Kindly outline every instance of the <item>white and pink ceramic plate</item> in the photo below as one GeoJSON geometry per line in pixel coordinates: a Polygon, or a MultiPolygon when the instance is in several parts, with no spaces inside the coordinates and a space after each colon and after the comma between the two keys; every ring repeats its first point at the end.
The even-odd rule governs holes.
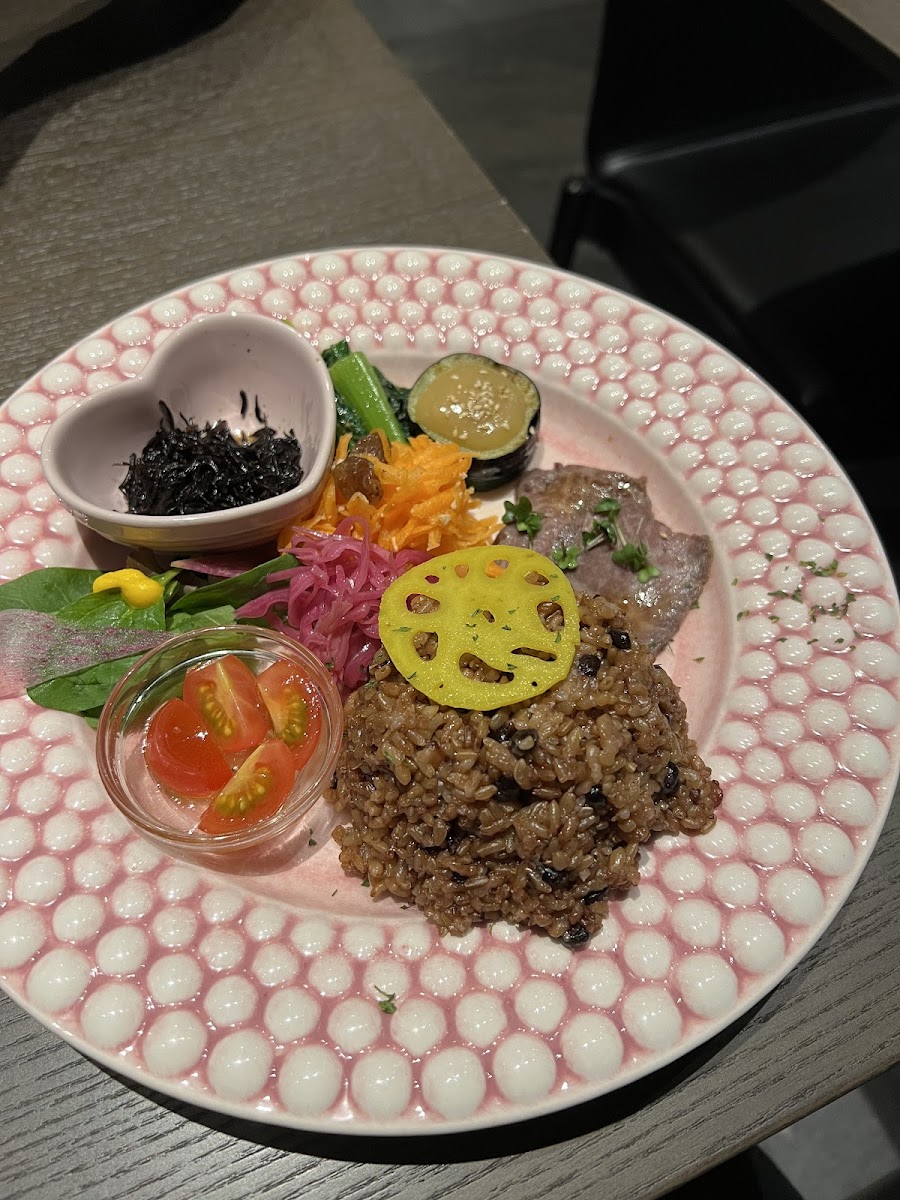
{"type": "Polygon", "coordinates": [[[444,939],[416,911],[379,901],[340,871],[324,812],[313,820],[308,858],[283,877],[220,877],[164,858],[136,835],[108,802],[95,770],[93,733],[79,720],[13,697],[0,701],[0,981],[16,1002],[95,1059],[144,1084],[226,1113],[311,1130],[383,1135],[465,1130],[539,1115],[601,1095],[670,1062],[721,1030],[770,990],[812,946],[843,903],[873,848],[898,776],[898,602],[888,562],[859,498],[837,463],[793,410],[719,346],[641,301],[543,265],[447,249],[370,247],[307,254],[233,271],[146,304],[80,342],[11,397],[0,415],[0,579],[52,564],[89,566],[96,557],[44,481],[37,452],[48,424],[74,400],[142,372],[170,331],[208,312],[255,311],[290,321],[320,349],[345,336],[403,383],[448,351],[477,350],[531,373],[543,393],[542,460],[592,463],[647,476],[655,510],[675,528],[709,533],[716,549],[712,579],[664,662],[682,688],[693,732],[725,791],[717,826],[702,838],[660,838],[645,850],[642,885],[618,904],[589,946],[577,952],[503,924],[444,939]],[[386,992],[396,997],[393,1015],[378,1007],[386,992]]]}

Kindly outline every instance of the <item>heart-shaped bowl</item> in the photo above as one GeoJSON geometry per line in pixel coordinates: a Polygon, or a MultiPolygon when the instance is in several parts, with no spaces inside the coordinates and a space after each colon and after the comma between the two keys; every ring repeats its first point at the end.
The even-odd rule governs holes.
{"type": "Polygon", "coordinates": [[[218,314],[195,319],[168,337],[141,376],[74,403],[48,430],[41,447],[41,463],[47,482],[76,521],[115,543],[149,549],[161,554],[230,550],[260,545],[274,539],[282,527],[312,510],[321,491],[333,456],[336,420],[332,384],[323,360],[307,340],[284,322],[256,314],[218,314]],[[121,487],[131,454],[139,454],[160,425],[162,400],[177,420],[181,414],[201,427],[223,419],[236,435],[258,428],[254,399],[276,435],[294,432],[301,447],[302,480],[284,493],[258,502],[193,515],[149,516],[129,513],[121,487]],[[242,416],[241,392],[249,398],[242,416]]]}

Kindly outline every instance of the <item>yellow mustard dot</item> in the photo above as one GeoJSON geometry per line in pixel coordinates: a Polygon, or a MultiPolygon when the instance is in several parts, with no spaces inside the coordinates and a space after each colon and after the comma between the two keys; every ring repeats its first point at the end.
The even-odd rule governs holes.
{"type": "Polygon", "coordinates": [[[92,592],[97,593],[118,588],[124,601],[135,608],[146,608],[157,602],[163,596],[163,586],[156,580],[133,568],[127,568],[116,571],[108,572],[99,576],[92,585],[92,592]]]}

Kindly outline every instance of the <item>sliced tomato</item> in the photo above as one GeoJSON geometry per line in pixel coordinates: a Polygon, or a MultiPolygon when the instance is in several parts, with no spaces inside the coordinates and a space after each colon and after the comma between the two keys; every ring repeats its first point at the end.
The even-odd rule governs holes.
{"type": "Polygon", "coordinates": [[[244,661],[235,655],[226,655],[201,666],[192,668],[186,673],[183,689],[184,700],[201,718],[208,727],[214,739],[226,754],[233,755],[255,749],[271,731],[271,723],[252,671],[244,661]]]}
{"type": "Polygon", "coordinates": [[[151,718],[144,746],[144,755],[148,770],[161,785],[177,795],[192,799],[207,798],[221,790],[231,778],[232,773],[223,753],[196,712],[181,699],[174,698],[165,701],[151,718]]]}
{"type": "Polygon", "coordinates": [[[290,793],[294,782],[295,772],[292,754],[283,741],[269,738],[249,755],[229,782],[212,801],[201,818],[198,828],[203,832],[213,834],[225,833],[255,824],[277,812],[290,793]]]}
{"type": "Polygon", "coordinates": [[[284,741],[293,754],[295,768],[300,769],[309,761],[321,736],[322,726],[322,706],[317,688],[298,666],[282,659],[267,668],[256,678],[257,686],[269,713],[276,736],[284,741]]]}

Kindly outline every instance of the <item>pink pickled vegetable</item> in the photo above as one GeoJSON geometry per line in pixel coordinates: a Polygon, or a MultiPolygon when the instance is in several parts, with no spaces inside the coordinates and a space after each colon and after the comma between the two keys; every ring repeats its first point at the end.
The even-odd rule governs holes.
{"type": "Polygon", "coordinates": [[[300,642],[332,670],[337,685],[344,696],[364,682],[368,668],[380,644],[378,633],[379,600],[388,586],[409,567],[427,560],[428,554],[408,549],[393,553],[372,543],[367,522],[352,517],[342,520],[330,536],[298,528],[286,550],[298,557],[298,566],[268,576],[273,589],[241,606],[236,616],[243,619],[264,619],[269,625],[300,642]],[[354,536],[354,530],[362,527],[363,537],[354,536]]]}
{"type": "MultiPolygon", "coordinates": [[[[171,567],[180,569],[211,577],[228,578],[236,576],[252,569],[266,559],[259,554],[255,555],[240,551],[197,557],[184,557],[171,562],[171,567]]],[[[271,557],[270,551],[265,557],[271,557]]]]}

